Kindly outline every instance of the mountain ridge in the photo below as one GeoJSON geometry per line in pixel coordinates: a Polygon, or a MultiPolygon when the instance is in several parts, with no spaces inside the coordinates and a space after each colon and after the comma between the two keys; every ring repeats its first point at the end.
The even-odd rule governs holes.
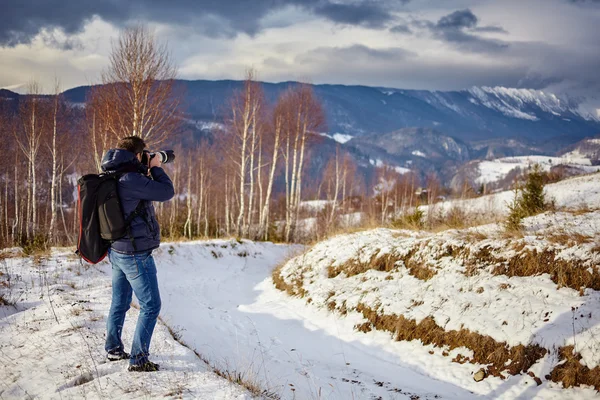
{"type": "MultiPolygon", "coordinates": [[[[517,89],[486,86],[455,91],[433,91],[385,88],[360,85],[318,84],[313,86],[315,93],[322,101],[327,117],[327,132],[359,136],[390,132],[409,127],[431,128],[471,144],[492,139],[516,139],[538,147],[547,152],[555,152],[584,138],[600,133],[600,116],[596,116],[582,108],[586,99],[563,96],[531,89],[517,89]]],[[[241,88],[244,81],[228,80],[176,80],[186,95],[183,103],[187,106],[190,119],[218,122],[224,114],[226,101],[233,91],[241,88]]],[[[262,83],[267,101],[273,104],[281,93],[298,82],[288,81],[277,83],[262,83]]],[[[72,102],[83,102],[89,86],[83,86],[65,91],[64,95],[72,102]]]]}

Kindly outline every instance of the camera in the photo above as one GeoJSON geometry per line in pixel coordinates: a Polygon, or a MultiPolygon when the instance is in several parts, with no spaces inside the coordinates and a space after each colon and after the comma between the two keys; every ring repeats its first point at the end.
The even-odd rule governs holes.
{"type": "Polygon", "coordinates": [[[150,162],[150,160],[157,156],[159,157],[162,163],[170,163],[174,161],[175,155],[173,150],[164,150],[153,152],[147,151],[149,150],[144,150],[142,157],[141,164],[148,166],[150,162]]]}

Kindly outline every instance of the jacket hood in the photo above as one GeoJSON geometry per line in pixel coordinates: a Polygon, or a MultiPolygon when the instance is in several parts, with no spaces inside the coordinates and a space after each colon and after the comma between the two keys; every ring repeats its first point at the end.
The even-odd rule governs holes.
{"type": "Polygon", "coordinates": [[[134,169],[144,173],[146,171],[141,171],[146,168],[139,162],[134,153],[127,150],[121,149],[110,149],[105,155],[102,160],[101,167],[104,172],[110,171],[114,171],[129,167],[128,169],[135,167],[134,169]]]}

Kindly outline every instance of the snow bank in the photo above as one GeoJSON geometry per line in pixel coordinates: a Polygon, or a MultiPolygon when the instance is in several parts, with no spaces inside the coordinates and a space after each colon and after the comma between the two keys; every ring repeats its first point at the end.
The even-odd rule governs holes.
{"type": "MultiPolygon", "coordinates": [[[[510,260],[530,254],[541,254],[546,251],[555,255],[555,259],[573,263],[582,271],[599,272],[600,258],[597,239],[600,235],[600,211],[578,215],[567,213],[545,214],[525,219],[525,238],[504,238],[501,226],[493,224],[461,231],[448,231],[436,234],[380,229],[348,235],[342,235],[318,244],[305,253],[291,260],[282,267],[280,274],[285,286],[299,288],[297,292],[314,307],[334,311],[344,319],[352,319],[357,327],[369,322],[359,310],[366,306],[382,315],[394,315],[418,322],[430,317],[447,332],[465,329],[494,339],[511,347],[521,345],[539,345],[549,352],[529,370],[542,379],[557,365],[557,348],[573,344],[582,357],[582,363],[590,369],[600,365],[600,344],[595,340],[600,334],[600,314],[596,311],[600,299],[600,291],[585,288],[580,294],[579,288],[566,287],[552,275],[518,276],[498,272],[510,260]],[[428,268],[433,274],[429,279],[418,276],[413,268],[428,268]],[[393,265],[384,263],[391,258],[393,265]]],[[[365,341],[379,341],[382,335],[387,335],[387,347],[394,343],[389,333],[374,331],[362,334],[365,341]]],[[[464,365],[457,368],[453,382],[465,386],[470,379],[463,369],[464,365]]],[[[471,349],[459,348],[446,355],[452,358],[457,356],[472,357],[471,349]]],[[[552,398],[551,392],[561,386],[545,381],[542,388],[550,390],[538,398],[552,398]]],[[[442,357],[447,348],[424,347],[431,357],[442,357]]],[[[570,396],[582,398],[590,395],[589,389],[576,389],[570,396]]],[[[488,387],[477,391],[485,395],[495,392],[488,387]]],[[[476,364],[471,366],[471,373],[486,365],[476,364]]],[[[589,182],[590,177],[578,178],[579,183],[589,182]]],[[[527,378],[512,377],[508,380],[522,380],[527,378]]],[[[422,357],[418,351],[410,357],[422,357]]],[[[572,181],[563,187],[574,187],[572,181]]],[[[416,364],[426,363],[419,359],[416,364]]]]}

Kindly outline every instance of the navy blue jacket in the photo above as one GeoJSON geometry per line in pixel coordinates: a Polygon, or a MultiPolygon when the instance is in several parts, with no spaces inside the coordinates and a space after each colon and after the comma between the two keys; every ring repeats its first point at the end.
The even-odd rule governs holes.
{"type": "Polygon", "coordinates": [[[111,249],[120,253],[131,254],[150,251],[158,247],[160,243],[160,230],[152,201],[168,201],[174,196],[174,188],[172,182],[162,168],[153,166],[150,170],[151,177],[147,176],[147,167],[141,164],[132,152],[121,149],[111,149],[105,155],[102,161],[102,170],[106,172],[113,171],[126,171],[119,180],[118,189],[125,219],[131,214],[141,201],[140,211],[141,215],[134,218],[131,223],[130,228],[131,235],[134,239],[135,247],[129,235],[112,243],[111,249]]]}

